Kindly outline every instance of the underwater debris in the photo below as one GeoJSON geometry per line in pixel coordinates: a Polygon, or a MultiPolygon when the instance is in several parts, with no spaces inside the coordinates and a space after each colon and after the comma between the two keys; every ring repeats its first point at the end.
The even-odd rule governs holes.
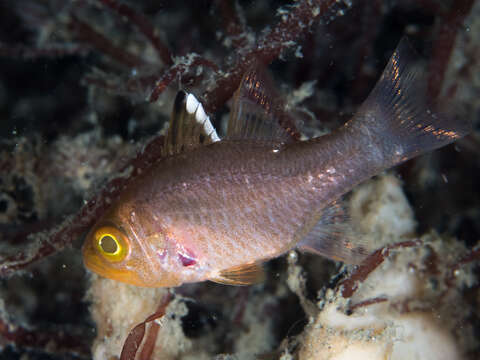
{"type": "MultiPolygon", "coordinates": [[[[376,213],[381,215],[391,213],[391,206],[399,210],[404,205],[404,212],[409,210],[408,202],[403,205],[386,202],[381,208],[365,208],[355,215],[377,220],[369,220],[363,225],[370,226],[372,239],[379,238],[390,243],[374,253],[359,267],[349,274],[332,289],[328,289],[320,296],[318,313],[313,317],[298,341],[300,349],[298,353],[298,359],[382,359],[386,357],[393,359],[415,358],[430,359],[466,359],[473,350],[471,341],[474,336],[473,328],[467,325],[476,305],[464,303],[462,291],[478,282],[478,276],[470,265],[474,258],[479,259],[477,251],[471,252],[454,239],[441,237],[434,232],[411,240],[406,240],[413,235],[404,234],[400,228],[397,239],[393,241],[391,229],[384,237],[379,229],[395,223],[395,218],[372,216],[376,213]],[[453,285],[450,281],[452,272],[456,272],[457,283],[453,285]],[[459,263],[466,265],[459,270],[459,263]],[[460,334],[458,328],[465,325],[460,334]],[[451,307],[452,302],[460,305],[451,307]]],[[[382,189],[387,182],[399,183],[393,177],[388,176],[361,186],[354,195],[366,191],[371,195],[365,198],[365,194],[353,197],[351,202],[374,200],[379,194],[389,199],[389,193],[395,193],[399,188],[392,187],[385,193],[382,189]],[[372,187],[381,193],[372,193],[372,187]]],[[[361,204],[351,204],[359,209],[361,204]]]]}
{"type": "Polygon", "coordinates": [[[321,301],[321,310],[313,323],[306,328],[299,353],[299,359],[335,359],[339,358],[374,359],[382,359],[386,356],[392,359],[416,358],[429,359],[465,359],[477,347],[471,341],[474,337],[473,328],[468,325],[473,309],[462,301],[462,288],[472,286],[472,279],[478,280],[468,267],[456,272],[460,282],[451,287],[449,283],[451,271],[457,266],[448,262],[464,253],[468,253],[467,249],[459,247],[455,240],[442,238],[435,234],[427,234],[418,240],[399,243],[380,254],[376,253],[366,264],[339,285],[335,291],[327,291],[326,296],[321,301]],[[433,269],[440,269],[438,273],[432,272],[433,269]],[[459,335],[458,328],[464,326],[459,335]],[[462,304],[452,307],[451,303],[462,304]],[[380,256],[384,261],[377,261],[380,256]],[[352,282],[358,284],[352,287],[352,282]]]}

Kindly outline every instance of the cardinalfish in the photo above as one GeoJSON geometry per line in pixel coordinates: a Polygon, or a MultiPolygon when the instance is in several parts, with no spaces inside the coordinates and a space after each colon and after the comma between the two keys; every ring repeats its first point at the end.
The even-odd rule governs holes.
{"type": "Polygon", "coordinates": [[[303,141],[299,140],[293,128],[281,123],[280,106],[264,72],[257,68],[246,72],[235,97],[225,136],[221,141],[202,106],[193,95],[182,91],[176,97],[162,157],[146,171],[134,178],[87,235],[83,249],[84,262],[89,269],[105,277],[138,286],[153,287],[168,287],[207,280],[227,284],[244,285],[257,282],[264,277],[262,263],[296,248],[350,264],[359,264],[370,251],[351,228],[341,198],[356,185],[384,170],[425,152],[441,147],[458,139],[469,132],[470,124],[460,120],[453,121],[428,110],[420,69],[412,61],[414,54],[406,40],[402,40],[392,56],[376,86],[354,116],[341,127],[327,135],[303,141]]]}

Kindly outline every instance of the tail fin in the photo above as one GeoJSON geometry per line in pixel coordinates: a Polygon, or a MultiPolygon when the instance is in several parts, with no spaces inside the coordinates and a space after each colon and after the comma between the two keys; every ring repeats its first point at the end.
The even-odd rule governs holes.
{"type": "Polygon", "coordinates": [[[353,119],[348,122],[345,127],[355,131],[366,133],[379,145],[385,154],[386,166],[390,166],[402,162],[425,152],[441,147],[462,137],[470,131],[471,125],[468,121],[454,120],[442,115],[436,114],[429,109],[426,99],[426,77],[415,61],[416,56],[407,39],[403,38],[396,49],[376,86],[353,119]]]}

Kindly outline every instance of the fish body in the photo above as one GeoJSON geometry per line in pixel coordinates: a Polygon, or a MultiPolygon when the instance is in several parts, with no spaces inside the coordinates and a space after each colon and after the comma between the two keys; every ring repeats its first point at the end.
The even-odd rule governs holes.
{"type": "Polygon", "coordinates": [[[254,71],[247,73],[237,93],[226,139],[219,141],[200,105],[192,100],[191,95],[182,94],[177,98],[167,140],[166,155],[133,181],[87,235],[83,251],[86,266],[103,276],[140,286],[177,286],[183,283],[210,280],[231,284],[249,284],[261,278],[261,263],[296,247],[350,263],[359,263],[369,251],[349,233],[345,211],[339,199],[359,183],[386,169],[421,153],[442,146],[459,138],[469,131],[469,124],[452,122],[428,111],[417,85],[417,72],[408,62],[408,43],[399,45],[377,85],[355,116],[343,126],[330,134],[305,141],[294,141],[279,124],[275,103],[263,87],[263,77],[254,71]],[[193,121],[202,124],[198,131],[191,130],[193,121]],[[199,139],[206,136],[211,141],[201,144],[199,139]]]}

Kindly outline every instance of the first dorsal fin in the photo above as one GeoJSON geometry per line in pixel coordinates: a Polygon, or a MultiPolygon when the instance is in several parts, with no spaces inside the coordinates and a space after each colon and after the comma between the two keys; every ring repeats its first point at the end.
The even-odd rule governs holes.
{"type": "Polygon", "coordinates": [[[176,96],[170,121],[169,127],[164,145],[164,151],[166,155],[176,154],[200,145],[206,145],[220,140],[209,118],[206,114],[201,103],[197,100],[193,94],[183,91],[179,91],[176,96]]]}
{"type": "Polygon", "coordinates": [[[233,267],[231,268],[222,270],[218,275],[208,280],[215,282],[228,285],[249,285],[262,282],[265,278],[264,270],[261,264],[254,262],[256,263],[251,263],[233,267]]]}
{"type": "Polygon", "coordinates": [[[226,139],[243,140],[247,139],[254,140],[276,141],[284,143],[297,140],[301,137],[293,121],[285,110],[283,104],[273,85],[272,81],[264,66],[256,62],[244,75],[240,85],[235,94],[233,105],[228,125],[226,139]]]}

